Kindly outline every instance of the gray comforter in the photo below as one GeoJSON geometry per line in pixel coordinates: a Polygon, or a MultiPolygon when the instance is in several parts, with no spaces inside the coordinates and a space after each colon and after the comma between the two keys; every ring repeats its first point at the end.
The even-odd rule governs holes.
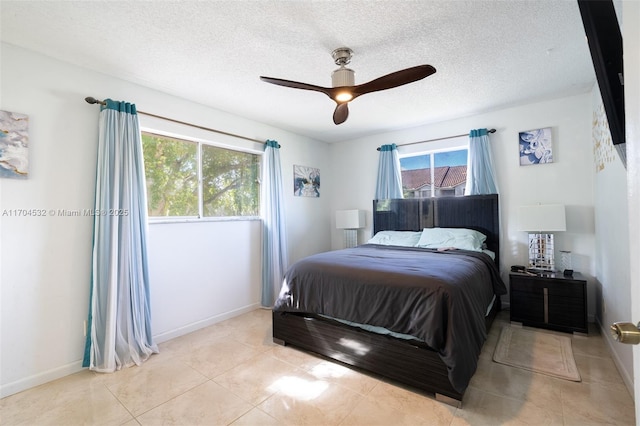
{"type": "Polygon", "coordinates": [[[457,391],[463,393],[476,369],[479,353],[486,338],[485,315],[494,295],[506,294],[506,288],[491,258],[483,253],[459,250],[439,251],[427,249],[366,244],[355,248],[317,254],[298,261],[286,272],[282,289],[274,307],[274,311],[300,312],[318,314],[353,322],[386,328],[391,331],[416,337],[438,352],[448,369],[450,382],[457,391]]]}

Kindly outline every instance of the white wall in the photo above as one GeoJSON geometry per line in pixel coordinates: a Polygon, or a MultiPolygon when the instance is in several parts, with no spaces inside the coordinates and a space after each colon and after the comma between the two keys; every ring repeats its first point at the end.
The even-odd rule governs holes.
{"type": "MultiPolygon", "coordinates": [[[[284,181],[290,183],[294,164],[321,168],[323,185],[330,182],[328,148],[326,144],[186,101],[149,89],[64,63],[2,43],[0,109],[29,115],[29,176],[27,180],[0,179],[0,213],[17,209],[71,210],[93,208],[97,138],[98,108],[84,102],[84,96],[132,101],[140,110],[261,140],[276,139],[282,145],[281,154],[284,181]]],[[[4,396],[79,370],[84,346],[83,325],[88,310],[92,224],[91,217],[16,217],[0,215],[0,396],[4,396]]],[[[149,241],[153,333],[160,341],[259,306],[261,232],[259,221],[150,224],[149,241]]],[[[285,187],[291,260],[330,248],[328,208],[329,202],[326,191],[319,199],[293,197],[293,189],[285,187]]],[[[217,142],[242,145],[242,141],[209,134],[217,142]]],[[[142,126],[160,125],[141,116],[142,126]]],[[[188,131],[165,125],[174,132],[188,131]]]]}
{"type": "Polygon", "coordinates": [[[628,321],[631,317],[630,283],[629,224],[627,193],[626,171],[612,143],[599,90],[596,85],[592,91],[594,160],[595,182],[595,198],[594,202],[596,230],[596,278],[595,282],[597,299],[596,319],[602,329],[602,333],[609,345],[624,380],[631,389],[633,381],[632,359],[632,348],[628,345],[615,344],[608,330],[609,325],[617,321],[628,321]]]}
{"type": "MultiPolygon", "coordinates": [[[[342,185],[331,200],[331,209],[357,208],[367,210],[367,228],[359,234],[361,241],[371,236],[372,200],[375,189],[378,156],[377,147],[388,143],[402,144],[466,133],[473,128],[496,128],[497,132],[490,136],[493,157],[500,194],[501,226],[502,231],[501,270],[504,279],[508,280],[508,269],[511,264],[527,264],[527,234],[517,231],[516,213],[518,205],[558,203],[567,205],[567,232],[556,234],[556,250],[572,250],[574,269],[583,273],[589,279],[589,315],[593,318],[595,303],[593,280],[595,260],[593,206],[593,156],[591,140],[591,120],[590,93],[505,109],[470,117],[333,144],[331,148],[336,179],[332,182],[342,185]],[[519,166],[518,132],[542,127],[552,127],[554,162],[550,164],[519,166]]],[[[332,231],[332,248],[341,247],[341,235],[337,229],[332,231]]]]}

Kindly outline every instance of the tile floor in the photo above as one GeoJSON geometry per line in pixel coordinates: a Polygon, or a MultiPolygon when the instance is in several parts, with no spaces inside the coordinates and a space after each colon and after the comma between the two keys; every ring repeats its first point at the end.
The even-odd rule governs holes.
{"type": "Polygon", "coordinates": [[[495,322],[481,356],[479,367],[465,395],[461,410],[436,402],[433,398],[320,359],[291,348],[274,345],[270,339],[271,311],[257,310],[158,345],[162,353],[154,356],[141,367],[130,368],[113,374],[100,374],[84,371],[0,400],[0,425],[7,425],[199,425],[480,425],[519,424],[540,425],[635,424],[633,401],[622,381],[600,335],[595,330],[587,337],[573,337],[573,350],[583,381],[578,384],[506,366],[492,362],[492,354],[502,326],[508,323],[508,312],[502,312],[495,322]]]}

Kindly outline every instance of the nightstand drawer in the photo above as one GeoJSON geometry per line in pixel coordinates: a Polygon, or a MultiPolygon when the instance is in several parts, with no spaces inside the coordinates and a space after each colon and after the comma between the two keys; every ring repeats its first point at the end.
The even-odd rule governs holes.
{"type": "Polygon", "coordinates": [[[511,286],[515,291],[529,293],[537,293],[542,292],[544,288],[547,288],[549,293],[557,296],[574,297],[584,297],[584,282],[566,281],[566,280],[558,283],[548,279],[536,279],[536,277],[518,277],[516,278],[511,278],[511,286]]]}
{"type": "Polygon", "coordinates": [[[511,321],[520,322],[526,325],[553,329],[562,331],[587,333],[587,303],[586,280],[581,279],[581,275],[577,274],[573,277],[568,277],[552,275],[542,277],[513,273],[510,276],[510,289],[511,321]]]}

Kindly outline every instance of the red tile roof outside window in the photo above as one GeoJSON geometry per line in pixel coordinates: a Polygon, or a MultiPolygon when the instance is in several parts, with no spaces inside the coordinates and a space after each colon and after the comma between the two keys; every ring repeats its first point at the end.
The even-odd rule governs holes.
{"type": "MultiPolygon", "coordinates": [[[[448,166],[436,167],[434,170],[435,189],[441,189],[454,188],[466,183],[467,165],[461,166],[448,166]]],[[[430,168],[425,169],[405,170],[401,171],[403,190],[416,191],[426,186],[431,186],[431,179],[430,168]]]]}

